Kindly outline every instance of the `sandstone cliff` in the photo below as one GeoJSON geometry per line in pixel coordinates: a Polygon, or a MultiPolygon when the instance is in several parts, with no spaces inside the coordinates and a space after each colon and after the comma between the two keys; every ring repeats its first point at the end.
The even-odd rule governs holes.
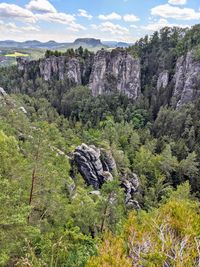
{"type": "MultiPolygon", "coordinates": [[[[131,56],[126,50],[117,48],[111,51],[101,50],[95,54],[91,54],[85,59],[76,56],[72,57],[61,56],[57,57],[53,56],[37,61],[33,61],[27,62],[23,59],[18,59],[18,69],[24,73],[24,79],[32,79],[32,75],[35,74],[39,77],[42,77],[45,81],[49,82],[54,79],[68,81],[69,86],[84,85],[88,85],[94,97],[95,96],[117,92],[120,92],[132,99],[137,99],[148,84],[143,84],[143,88],[141,88],[141,64],[139,59],[131,56]]],[[[149,83],[153,82],[155,90],[155,95],[159,95],[171,90],[172,91],[168,95],[171,99],[171,104],[176,108],[196,99],[200,94],[199,86],[200,84],[200,60],[195,59],[192,50],[185,55],[178,58],[176,62],[175,67],[170,70],[168,69],[158,68],[157,73],[151,78],[149,83]]],[[[150,75],[146,71],[143,75],[150,75]]]]}
{"type": "Polygon", "coordinates": [[[95,96],[111,92],[114,89],[119,92],[126,94],[129,97],[135,99],[139,96],[141,88],[140,81],[140,60],[129,55],[125,50],[119,49],[109,52],[102,50],[98,52],[95,57],[90,77],[89,86],[92,91],[92,94],[95,96]]]}
{"type": "Polygon", "coordinates": [[[176,64],[175,74],[173,80],[174,78],[174,88],[173,97],[177,108],[187,103],[196,99],[200,94],[200,88],[199,90],[200,82],[200,61],[196,60],[194,56],[192,51],[188,52],[186,56],[183,56],[179,58],[176,64]]]}
{"type": "Polygon", "coordinates": [[[111,52],[101,50],[95,55],[91,54],[88,58],[84,60],[79,57],[67,57],[63,56],[57,57],[53,56],[37,61],[33,61],[27,62],[22,59],[17,60],[19,70],[24,72],[24,78],[30,72],[32,68],[37,69],[37,76],[41,77],[46,81],[50,81],[54,79],[62,80],[67,79],[70,85],[89,85],[91,91],[94,96],[117,91],[125,94],[130,98],[136,99],[140,94],[141,89],[140,82],[140,63],[139,59],[135,59],[124,50],[122,49],[116,49],[111,52]]]}
{"type": "Polygon", "coordinates": [[[172,88],[172,96],[171,103],[173,107],[178,108],[190,102],[195,100],[200,94],[200,61],[194,58],[193,50],[184,55],[178,58],[176,62],[175,68],[173,74],[169,75],[169,70],[165,70],[158,74],[157,85],[157,92],[162,88],[168,90],[170,85],[172,88]]]}

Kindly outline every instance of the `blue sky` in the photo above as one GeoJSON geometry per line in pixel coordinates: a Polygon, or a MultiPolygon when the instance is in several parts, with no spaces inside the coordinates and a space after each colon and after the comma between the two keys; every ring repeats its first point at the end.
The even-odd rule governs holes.
{"type": "Polygon", "coordinates": [[[11,0],[0,1],[0,40],[12,39],[20,41],[36,39],[42,41],[55,40],[59,42],[70,41],[80,37],[92,37],[104,40],[115,40],[120,41],[133,42],[146,34],[151,34],[155,31],[165,26],[174,26],[189,27],[200,22],[200,0],[19,0],[17,1],[11,0]]]}

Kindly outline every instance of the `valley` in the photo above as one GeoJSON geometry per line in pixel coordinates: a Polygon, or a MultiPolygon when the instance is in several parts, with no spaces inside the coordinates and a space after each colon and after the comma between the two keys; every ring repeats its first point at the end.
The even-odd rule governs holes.
{"type": "Polygon", "coordinates": [[[71,47],[63,47],[52,41],[45,47],[36,41],[27,48],[0,48],[3,57],[7,58],[7,63],[2,63],[0,70],[0,252],[0,267],[19,267],[131,267],[136,266],[171,267],[199,266],[200,256],[199,252],[200,218],[199,202],[200,198],[200,41],[200,24],[190,28],[172,27],[165,27],[151,35],[142,37],[133,44],[121,47],[109,47],[104,45],[97,39],[78,38],[71,47]]]}

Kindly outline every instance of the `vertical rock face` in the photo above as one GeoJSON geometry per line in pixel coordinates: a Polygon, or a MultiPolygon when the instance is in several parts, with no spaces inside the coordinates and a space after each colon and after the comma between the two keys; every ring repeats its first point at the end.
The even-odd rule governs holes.
{"type": "Polygon", "coordinates": [[[37,61],[33,61],[27,62],[21,58],[17,59],[18,67],[19,71],[24,71],[24,74],[33,73],[37,76],[41,77],[46,81],[50,81],[54,79],[61,80],[68,79],[70,85],[88,85],[94,96],[105,94],[112,92],[120,92],[126,94],[129,98],[136,99],[139,95],[141,90],[140,77],[140,63],[139,59],[134,58],[126,51],[122,49],[116,49],[111,52],[103,50],[98,51],[96,55],[91,54],[88,58],[84,60],[78,57],[69,57],[61,56],[57,57],[53,56],[37,61]],[[32,71],[33,67],[35,71],[32,71]]]}
{"type": "Polygon", "coordinates": [[[164,70],[164,71],[160,73],[157,81],[157,90],[158,92],[161,88],[165,88],[164,89],[168,86],[169,80],[169,74],[168,70],[164,70]]]}
{"type": "Polygon", "coordinates": [[[139,96],[141,88],[140,79],[140,63],[139,59],[135,59],[124,50],[116,49],[111,52],[103,51],[105,50],[98,51],[94,59],[94,63],[92,69],[89,82],[89,86],[94,96],[101,95],[105,93],[108,93],[114,90],[125,94],[129,97],[135,99],[139,96]]]}
{"type": "MultiPolygon", "coordinates": [[[[112,181],[113,179],[112,173],[117,173],[117,169],[115,160],[113,157],[111,152],[103,149],[99,149],[94,146],[90,145],[83,144],[77,147],[74,152],[72,163],[76,165],[79,172],[82,176],[88,186],[92,186],[95,190],[99,190],[104,183],[108,181],[112,181]]],[[[127,207],[136,209],[140,208],[138,202],[134,199],[134,195],[138,190],[139,184],[139,180],[136,174],[133,173],[128,175],[124,175],[121,179],[121,187],[124,188],[125,196],[125,202],[127,207]]]]}
{"type": "Polygon", "coordinates": [[[175,74],[173,79],[174,83],[173,102],[174,102],[177,108],[193,100],[200,95],[200,88],[199,90],[200,82],[200,62],[194,59],[194,57],[192,51],[188,52],[186,56],[183,56],[178,59],[176,65],[175,74]]]}
{"type": "Polygon", "coordinates": [[[64,78],[68,78],[71,83],[76,85],[80,85],[82,83],[81,74],[81,68],[80,61],[76,58],[70,58],[66,59],[66,57],[57,57],[53,56],[51,57],[40,61],[39,66],[40,71],[40,75],[45,81],[49,81],[55,77],[60,80],[63,80],[64,78]]]}
{"type": "MultiPolygon", "coordinates": [[[[46,81],[50,81],[54,79],[61,80],[67,79],[70,86],[83,85],[88,85],[94,97],[95,96],[117,92],[125,94],[130,98],[137,99],[141,92],[141,69],[140,60],[131,56],[126,50],[120,49],[119,48],[111,51],[101,50],[95,54],[97,55],[91,54],[85,59],[76,56],[72,57],[61,56],[57,57],[53,56],[37,61],[33,61],[27,62],[25,59],[17,58],[18,68],[24,75],[24,79],[33,79],[37,77],[41,77],[46,81]]],[[[187,103],[196,99],[200,94],[200,61],[195,59],[193,55],[193,51],[191,51],[177,59],[176,65],[174,70],[170,70],[164,70],[160,73],[156,73],[153,83],[157,88],[157,92],[163,93],[161,89],[169,90],[172,106],[178,108],[187,103]],[[172,76],[172,71],[174,71],[174,76],[172,76]]],[[[148,73],[143,74],[148,76],[148,73]]],[[[149,64],[148,62],[144,64],[149,64]]]]}

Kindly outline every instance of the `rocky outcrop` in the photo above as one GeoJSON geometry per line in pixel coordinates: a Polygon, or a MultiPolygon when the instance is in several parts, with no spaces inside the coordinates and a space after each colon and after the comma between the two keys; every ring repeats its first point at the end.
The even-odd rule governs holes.
{"type": "MultiPolygon", "coordinates": [[[[72,163],[76,165],[79,172],[82,176],[88,186],[92,186],[95,191],[92,191],[91,194],[99,195],[99,190],[104,183],[113,180],[113,175],[111,174],[117,173],[117,169],[116,164],[111,152],[103,149],[99,149],[94,146],[90,145],[83,144],[76,148],[73,154],[73,158],[72,163]]],[[[124,188],[125,194],[125,202],[127,207],[137,209],[139,208],[139,204],[134,198],[135,193],[138,191],[139,184],[139,180],[136,174],[125,174],[121,179],[121,187],[124,188]]]]}
{"type": "Polygon", "coordinates": [[[113,172],[116,173],[117,169],[116,163],[115,160],[112,155],[111,151],[108,151],[104,149],[100,149],[101,156],[101,160],[103,167],[104,170],[109,172],[113,172]]]}
{"type": "Polygon", "coordinates": [[[174,84],[173,99],[173,103],[176,107],[177,108],[196,99],[200,94],[199,85],[200,87],[200,61],[195,60],[194,56],[192,51],[188,52],[186,56],[182,56],[177,60],[174,78],[173,79],[174,84]]]}
{"type": "Polygon", "coordinates": [[[81,85],[82,83],[81,67],[80,60],[74,57],[66,59],[67,58],[63,56],[61,57],[57,57],[53,56],[51,57],[40,61],[39,66],[40,72],[40,76],[44,78],[45,81],[49,81],[55,78],[62,80],[66,77],[72,85],[81,85]]]}
{"type": "MultiPolygon", "coordinates": [[[[127,51],[121,48],[117,48],[110,52],[102,49],[95,54],[89,53],[84,59],[78,56],[61,56],[57,57],[53,56],[37,61],[31,61],[29,62],[24,59],[17,58],[18,68],[22,73],[22,76],[24,71],[24,79],[36,79],[37,77],[41,77],[46,81],[50,81],[55,79],[60,80],[67,80],[70,87],[78,85],[88,85],[94,97],[95,96],[117,92],[126,94],[129,98],[136,99],[141,95],[141,67],[140,60],[131,56],[127,51]]],[[[195,59],[192,50],[185,55],[179,57],[175,65],[175,69],[172,65],[170,69],[166,69],[165,65],[158,67],[151,79],[145,79],[149,82],[146,82],[144,78],[150,74],[144,69],[142,74],[143,86],[143,90],[150,84],[158,89],[155,94],[159,103],[158,97],[166,98],[165,104],[171,103],[173,107],[177,108],[196,99],[200,94],[200,60],[195,59]]],[[[143,63],[147,65],[151,63],[147,61],[148,62],[143,63]]]]}
{"type": "Polygon", "coordinates": [[[140,63],[139,59],[135,58],[128,54],[128,52],[122,49],[116,49],[110,52],[103,50],[98,51],[95,57],[89,82],[89,86],[94,96],[100,95],[111,92],[114,90],[125,94],[129,97],[135,99],[139,96],[141,88],[140,79],[140,63]]]}
{"type": "Polygon", "coordinates": [[[26,109],[22,106],[20,106],[19,109],[25,114],[27,114],[28,113],[26,109]]]}
{"type": "Polygon", "coordinates": [[[108,167],[109,165],[110,164],[105,161],[101,160],[101,153],[100,149],[99,149],[94,146],[87,146],[86,144],[82,144],[82,145],[77,147],[74,153],[74,161],[78,169],[78,170],[83,177],[88,186],[92,186],[95,190],[98,190],[102,185],[105,182],[113,179],[113,177],[110,171],[113,171],[108,167]],[[103,166],[107,166],[108,168],[103,167],[103,166]]]}
{"type": "Polygon", "coordinates": [[[17,57],[16,60],[18,68],[18,70],[22,71],[26,71],[25,70],[28,64],[28,61],[25,59],[21,57],[17,57]]]}
{"type": "Polygon", "coordinates": [[[134,195],[138,192],[139,183],[139,179],[137,175],[134,173],[130,174],[132,175],[127,175],[120,180],[122,181],[121,185],[125,190],[125,196],[126,196],[125,200],[126,206],[128,206],[130,208],[139,209],[140,207],[138,202],[134,199],[134,195]]]}
{"type": "Polygon", "coordinates": [[[31,75],[32,71],[34,73],[35,77],[41,77],[46,81],[50,81],[55,79],[60,80],[68,79],[69,85],[73,86],[74,85],[81,85],[82,83],[83,75],[86,74],[87,66],[81,66],[83,65],[79,58],[73,57],[68,57],[68,58],[64,56],[56,57],[57,56],[52,56],[44,59],[40,59],[39,61],[27,61],[23,59],[19,58],[17,60],[18,69],[24,73],[24,78],[32,78],[31,75]]]}
{"type": "Polygon", "coordinates": [[[161,88],[165,89],[168,85],[169,81],[169,74],[168,70],[164,70],[164,71],[160,73],[157,81],[157,91],[160,91],[161,88]]]}
{"type": "Polygon", "coordinates": [[[0,89],[0,97],[6,97],[7,95],[7,94],[3,88],[1,86],[0,89]]]}
{"type": "Polygon", "coordinates": [[[111,52],[103,50],[98,51],[96,55],[91,54],[84,60],[77,56],[72,57],[60,56],[58,57],[54,56],[36,61],[31,61],[29,62],[20,58],[17,59],[18,69],[24,73],[24,79],[33,79],[33,74],[35,77],[41,77],[46,81],[50,81],[54,79],[61,80],[67,79],[70,86],[83,85],[88,85],[94,96],[105,94],[112,92],[120,92],[125,94],[130,98],[136,99],[140,94],[141,89],[140,80],[140,63],[139,59],[134,58],[126,51],[122,49],[116,49],[111,52]]]}

